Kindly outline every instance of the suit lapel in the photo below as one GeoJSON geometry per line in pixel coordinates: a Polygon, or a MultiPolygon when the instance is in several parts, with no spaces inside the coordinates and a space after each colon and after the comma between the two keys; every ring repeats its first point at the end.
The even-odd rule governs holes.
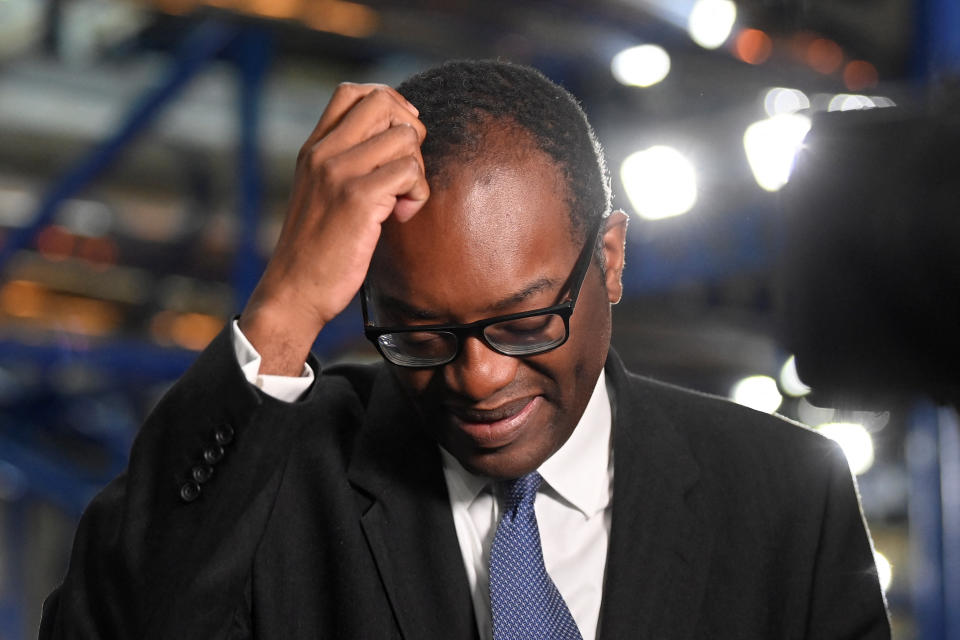
{"type": "Polygon", "coordinates": [[[382,370],[374,383],[362,432],[348,472],[362,506],[361,524],[403,637],[421,639],[475,638],[477,634],[470,593],[451,513],[437,445],[425,435],[416,423],[415,413],[387,372],[382,370]]]}
{"type": "Polygon", "coordinates": [[[666,637],[685,638],[692,634],[708,573],[712,542],[709,529],[701,520],[700,495],[696,490],[699,468],[666,412],[658,405],[657,394],[651,392],[650,383],[629,375],[615,354],[610,354],[607,369],[613,388],[614,491],[612,520],[599,633],[601,639],[666,637]]]}

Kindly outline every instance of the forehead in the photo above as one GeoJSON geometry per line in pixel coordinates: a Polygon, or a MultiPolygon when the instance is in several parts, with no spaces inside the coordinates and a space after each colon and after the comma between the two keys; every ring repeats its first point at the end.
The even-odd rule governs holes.
{"type": "Polygon", "coordinates": [[[411,221],[401,224],[391,220],[385,224],[370,273],[372,287],[416,305],[447,312],[469,308],[481,308],[540,279],[566,279],[580,248],[571,229],[569,206],[563,174],[545,154],[529,146],[502,144],[499,152],[488,152],[460,166],[454,156],[444,170],[444,179],[435,185],[425,206],[411,221]]]}

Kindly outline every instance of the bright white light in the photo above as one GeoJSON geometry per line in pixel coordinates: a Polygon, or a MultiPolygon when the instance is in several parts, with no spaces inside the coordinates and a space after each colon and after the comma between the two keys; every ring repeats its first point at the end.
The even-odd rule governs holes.
{"type": "Polygon", "coordinates": [[[758,184],[767,191],[776,191],[783,187],[789,179],[795,156],[811,126],[811,122],[808,117],[796,114],[782,114],[751,124],[746,130],[744,137],[744,146],[748,162],[758,184]]]}
{"type": "Polygon", "coordinates": [[[666,50],[655,44],[646,44],[625,49],[614,56],[611,62],[611,71],[615,79],[622,84],[630,86],[648,87],[660,82],[668,75],[671,66],[670,57],[666,50]]]}
{"type": "Polygon", "coordinates": [[[843,451],[852,470],[855,474],[860,475],[869,469],[874,461],[874,448],[872,438],[863,425],[852,423],[828,423],[816,427],[817,431],[838,443],[843,451]]]}
{"type": "Polygon", "coordinates": [[[92,237],[99,237],[109,232],[113,224],[113,215],[108,207],[102,202],[78,199],[71,199],[64,203],[56,218],[57,222],[68,228],[72,233],[92,237]]]}
{"type": "Polygon", "coordinates": [[[888,590],[892,581],[892,565],[884,555],[878,551],[874,551],[874,557],[880,585],[885,594],[888,590]]]}
{"type": "Polygon", "coordinates": [[[888,97],[882,96],[871,96],[870,99],[876,106],[880,108],[884,108],[895,107],[896,103],[888,97]]]}
{"type": "Polygon", "coordinates": [[[744,378],[735,384],[730,395],[731,399],[740,404],[766,413],[772,413],[777,410],[782,402],[782,397],[778,390],[776,381],[769,376],[757,375],[744,378]]]}
{"type": "Polygon", "coordinates": [[[830,100],[827,111],[846,111],[875,108],[877,105],[871,98],[864,95],[848,94],[837,94],[830,100]]]}
{"type": "Polygon", "coordinates": [[[799,376],[796,365],[795,356],[791,355],[786,361],[780,372],[780,387],[789,395],[795,397],[805,396],[811,392],[811,388],[802,382],[799,376]]]}
{"type": "Polygon", "coordinates": [[[709,49],[714,49],[722,45],[729,37],[735,22],[737,11],[735,3],[730,0],[697,0],[690,12],[687,25],[689,35],[700,46],[709,49]]]}
{"type": "Polygon", "coordinates": [[[10,227],[19,227],[26,226],[33,218],[34,210],[37,204],[37,198],[26,189],[0,186],[0,225],[10,227]]]}
{"type": "Polygon", "coordinates": [[[695,168],[678,150],[668,146],[658,145],[632,154],[626,158],[621,166],[621,176],[627,195],[637,214],[646,219],[655,220],[687,213],[697,201],[697,189],[695,168]]]}
{"type": "Polygon", "coordinates": [[[797,404],[797,416],[801,422],[807,425],[815,425],[822,424],[833,421],[836,415],[836,409],[827,407],[819,407],[811,403],[805,398],[801,398],[797,404]]]}
{"type": "Polygon", "coordinates": [[[764,100],[764,106],[766,113],[770,116],[791,113],[810,107],[810,101],[806,94],[799,90],[795,89],[780,87],[776,87],[767,91],[764,100]]]}

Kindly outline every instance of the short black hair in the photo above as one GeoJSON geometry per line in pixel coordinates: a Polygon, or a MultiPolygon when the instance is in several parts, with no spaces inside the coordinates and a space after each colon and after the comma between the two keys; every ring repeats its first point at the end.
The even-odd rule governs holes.
{"type": "Polygon", "coordinates": [[[609,177],[602,149],[581,105],[569,92],[534,68],[499,60],[454,60],[416,74],[398,86],[396,90],[417,107],[428,134],[421,148],[431,187],[443,179],[446,162],[456,156],[461,162],[482,151],[482,138],[488,126],[501,124],[518,126],[529,133],[537,147],[554,161],[566,179],[572,231],[582,240],[597,218],[608,215],[611,209],[611,195],[609,177]]]}

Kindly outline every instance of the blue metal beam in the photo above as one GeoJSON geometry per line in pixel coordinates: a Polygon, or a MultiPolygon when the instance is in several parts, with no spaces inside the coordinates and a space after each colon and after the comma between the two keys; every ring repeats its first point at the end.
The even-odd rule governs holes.
{"type": "Polygon", "coordinates": [[[944,602],[949,604],[945,611],[945,638],[960,638],[960,597],[960,420],[955,409],[944,408],[939,411],[939,456],[941,475],[941,501],[943,549],[943,584],[944,602]]]}
{"type": "Polygon", "coordinates": [[[940,441],[937,409],[928,403],[915,408],[908,426],[907,461],[909,496],[908,506],[909,514],[911,583],[916,636],[920,640],[946,640],[944,591],[941,480],[938,450],[940,441]]]}
{"type": "Polygon", "coordinates": [[[960,4],[955,0],[920,0],[915,4],[916,10],[913,59],[914,74],[919,81],[936,80],[943,76],[953,76],[960,72],[960,4]]]}
{"type": "Polygon", "coordinates": [[[50,223],[62,203],[82,190],[112,164],[123,150],[139,135],[145,131],[161,111],[207,63],[219,53],[236,37],[237,28],[217,22],[210,21],[199,24],[184,40],[178,49],[174,62],[158,85],[144,94],[128,112],[116,132],[92,149],[59,179],[44,196],[29,225],[12,232],[0,249],[0,270],[15,252],[27,246],[38,231],[50,223]]]}

